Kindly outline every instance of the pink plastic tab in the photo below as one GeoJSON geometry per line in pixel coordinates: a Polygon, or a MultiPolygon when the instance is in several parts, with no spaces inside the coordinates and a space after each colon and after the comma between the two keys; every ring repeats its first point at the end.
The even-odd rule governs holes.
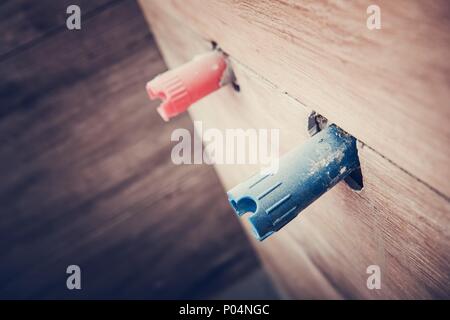
{"type": "Polygon", "coordinates": [[[160,99],[163,101],[157,110],[163,119],[167,121],[171,118],[185,111],[190,105],[214,91],[220,88],[223,83],[222,78],[227,67],[227,63],[223,54],[217,51],[198,56],[191,61],[175,69],[171,70],[159,75],[146,84],[146,89],[151,100],[160,99]]]}

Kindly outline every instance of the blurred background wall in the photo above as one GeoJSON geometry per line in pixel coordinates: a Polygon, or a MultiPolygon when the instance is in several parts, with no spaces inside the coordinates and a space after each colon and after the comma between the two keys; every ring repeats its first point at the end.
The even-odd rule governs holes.
{"type": "Polygon", "coordinates": [[[144,88],[146,82],[166,68],[137,4],[131,0],[41,0],[11,0],[0,2],[0,212],[0,298],[87,298],[277,298],[276,293],[265,274],[241,227],[228,206],[225,194],[212,167],[204,165],[176,166],[172,164],[170,134],[174,129],[183,127],[193,131],[188,115],[181,116],[165,125],[155,111],[156,104],[148,101],[144,88]],[[70,32],[66,27],[66,7],[77,3],[82,9],[82,30],[70,32]],[[73,264],[81,266],[82,290],[69,291],[66,287],[66,267],[73,264]]]}

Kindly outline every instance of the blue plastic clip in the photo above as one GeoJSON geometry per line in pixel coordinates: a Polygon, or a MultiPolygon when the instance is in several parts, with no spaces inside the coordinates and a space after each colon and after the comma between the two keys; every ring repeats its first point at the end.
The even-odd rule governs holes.
{"type": "Polygon", "coordinates": [[[279,167],[276,173],[257,174],[246,181],[238,185],[228,192],[228,200],[239,217],[248,212],[252,212],[249,218],[256,238],[261,241],[280,229],[299,214],[303,210],[323,194],[360,167],[355,138],[343,131],[335,125],[331,125],[315,135],[306,143],[292,150],[280,159],[279,167]]]}

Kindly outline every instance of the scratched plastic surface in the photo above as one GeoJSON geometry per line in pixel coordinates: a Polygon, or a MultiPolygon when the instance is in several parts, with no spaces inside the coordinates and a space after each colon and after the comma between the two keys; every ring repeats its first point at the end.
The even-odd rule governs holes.
{"type": "Polygon", "coordinates": [[[307,142],[292,150],[280,159],[279,168],[276,173],[256,174],[246,181],[238,185],[228,192],[228,199],[236,213],[241,216],[247,212],[256,238],[261,241],[279,230],[295,217],[310,204],[360,166],[355,139],[334,125],[331,125],[314,136],[307,142]]]}

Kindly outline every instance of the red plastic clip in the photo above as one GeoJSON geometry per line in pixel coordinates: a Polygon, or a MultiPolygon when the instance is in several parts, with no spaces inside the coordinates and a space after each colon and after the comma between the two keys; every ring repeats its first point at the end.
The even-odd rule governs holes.
{"type": "Polygon", "coordinates": [[[195,57],[193,60],[175,69],[166,72],[156,77],[146,84],[146,89],[151,100],[159,98],[163,101],[157,110],[163,119],[167,121],[171,118],[185,111],[190,105],[224,85],[230,82],[229,72],[225,56],[220,51],[215,51],[195,57]]]}

